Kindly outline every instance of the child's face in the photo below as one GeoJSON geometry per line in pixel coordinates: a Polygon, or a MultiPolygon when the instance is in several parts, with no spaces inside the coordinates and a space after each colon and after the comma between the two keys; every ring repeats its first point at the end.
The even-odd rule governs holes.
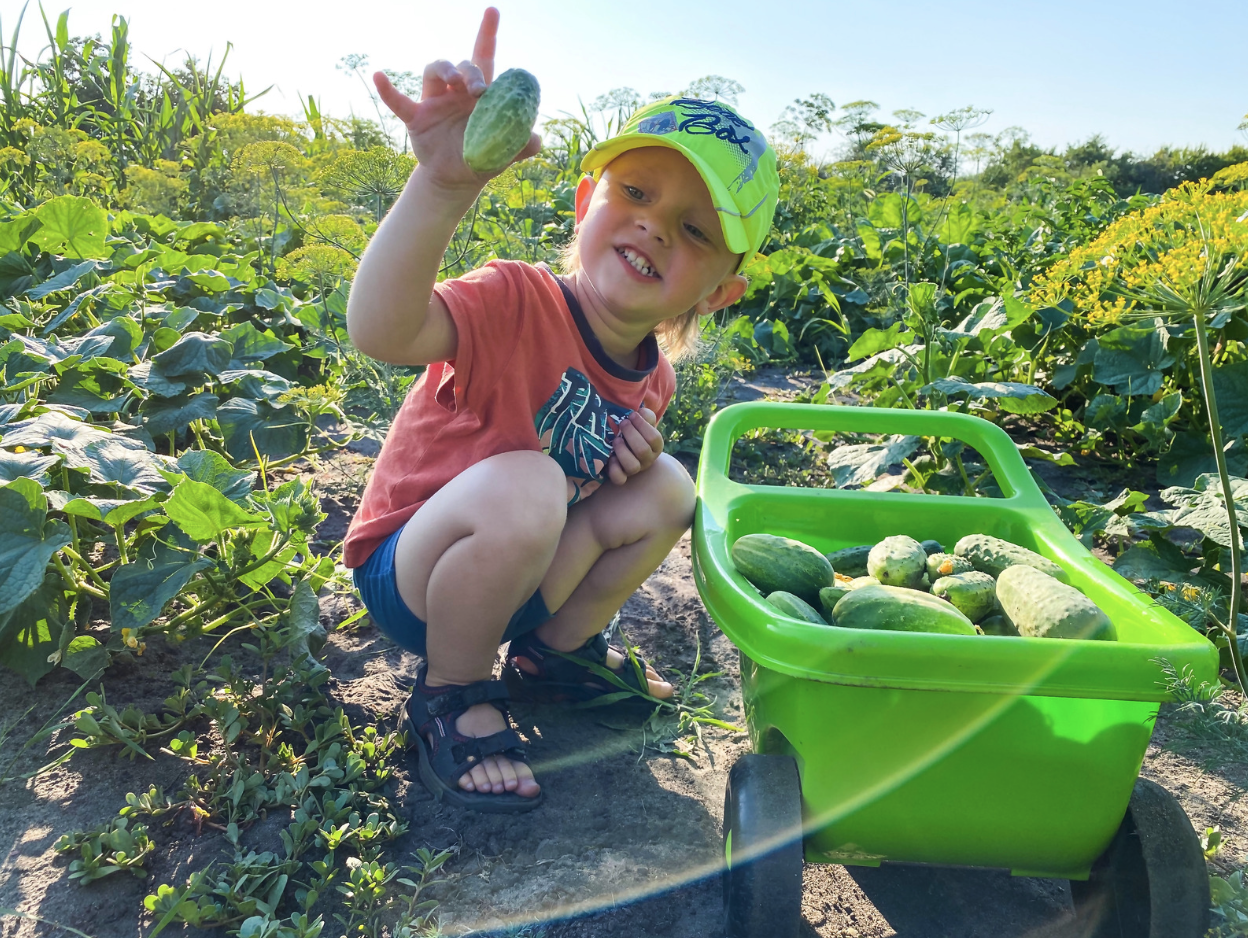
{"type": "Polygon", "coordinates": [[[706,184],[691,163],[678,151],[665,147],[643,147],[626,151],[606,165],[599,181],[583,180],[577,194],[578,250],[581,266],[599,295],[618,315],[661,322],[697,307],[706,314],[735,302],[745,290],[746,279],[734,273],[741,257],[727,248],[718,216],[706,184]]]}

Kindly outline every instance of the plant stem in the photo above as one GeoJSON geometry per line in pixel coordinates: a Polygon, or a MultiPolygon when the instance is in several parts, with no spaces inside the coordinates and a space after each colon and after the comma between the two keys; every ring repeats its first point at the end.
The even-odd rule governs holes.
{"type": "Polygon", "coordinates": [[[1212,379],[1208,340],[1202,311],[1198,311],[1194,317],[1200,366],[1200,373],[1222,493],[1227,512],[1231,545],[1231,591],[1227,623],[1224,627],[1234,668],[1241,692],[1248,695],[1248,681],[1237,639],[1237,621],[1241,590],[1241,546],[1234,499],[1226,463],[1220,422],[1212,379]]]}

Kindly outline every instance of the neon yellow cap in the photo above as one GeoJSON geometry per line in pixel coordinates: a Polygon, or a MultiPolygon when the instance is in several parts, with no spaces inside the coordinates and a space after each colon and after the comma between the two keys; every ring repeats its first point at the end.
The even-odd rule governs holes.
{"type": "Polygon", "coordinates": [[[695,167],[707,185],[717,211],[729,250],[744,255],[738,270],[758,252],[767,239],[780,192],[776,153],[759,130],[723,102],[671,96],[642,107],[631,116],[617,135],[594,146],[583,159],[581,170],[597,177],[612,159],[631,148],[662,145],[680,151],[695,167]]]}

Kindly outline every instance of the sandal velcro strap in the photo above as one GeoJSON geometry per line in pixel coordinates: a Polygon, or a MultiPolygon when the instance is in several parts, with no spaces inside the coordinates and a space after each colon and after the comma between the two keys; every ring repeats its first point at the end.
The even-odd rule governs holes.
{"type": "MultiPolygon", "coordinates": [[[[583,645],[570,652],[561,652],[548,646],[531,632],[512,641],[507,654],[509,667],[505,675],[513,685],[513,691],[522,699],[588,701],[601,696],[620,693],[622,687],[590,669],[587,664],[605,667],[610,646],[603,632],[596,634],[583,645]],[[526,658],[537,669],[535,674],[528,673],[515,664],[516,658],[526,658]]],[[[644,676],[646,661],[640,661],[643,676],[639,678],[636,669],[626,652],[620,651],[625,660],[622,669],[612,671],[613,676],[630,690],[646,695],[638,699],[645,700],[649,693],[649,685],[644,676]]]]}
{"type": "Polygon", "coordinates": [[[434,718],[447,715],[483,703],[508,700],[510,696],[505,684],[499,680],[479,682],[449,690],[445,693],[426,698],[426,710],[429,717],[434,718]]]}
{"type": "Polygon", "coordinates": [[[524,758],[524,745],[514,730],[508,729],[488,736],[463,739],[457,736],[455,740],[450,746],[451,755],[457,764],[456,769],[461,775],[460,766],[465,766],[469,768],[488,756],[495,755],[506,755],[511,758],[524,758]]]}

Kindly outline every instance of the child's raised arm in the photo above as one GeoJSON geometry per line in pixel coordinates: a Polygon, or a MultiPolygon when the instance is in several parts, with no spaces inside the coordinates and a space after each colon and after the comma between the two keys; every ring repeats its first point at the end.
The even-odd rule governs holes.
{"type": "MultiPolygon", "coordinates": [[[[485,11],[471,60],[456,65],[440,60],[425,67],[420,101],[416,103],[393,87],[382,71],[373,76],[382,100],[406,124],[418,164],[396,203],[379,226],[362,257],[350,294],[346,326],[356,347],[369,356],[393,364],[425,364],[455,358],[457,330],[444,303],[432,292],[439,268],[456,227],[492,174],[473,173],[462,160],[463,134],[470,113],[493,76],[495,45],[499,15],[493,7],[485,11]]],[[[535,133],[516,161],[532,156],[540,149],[540,139],[535,133]]]]}

